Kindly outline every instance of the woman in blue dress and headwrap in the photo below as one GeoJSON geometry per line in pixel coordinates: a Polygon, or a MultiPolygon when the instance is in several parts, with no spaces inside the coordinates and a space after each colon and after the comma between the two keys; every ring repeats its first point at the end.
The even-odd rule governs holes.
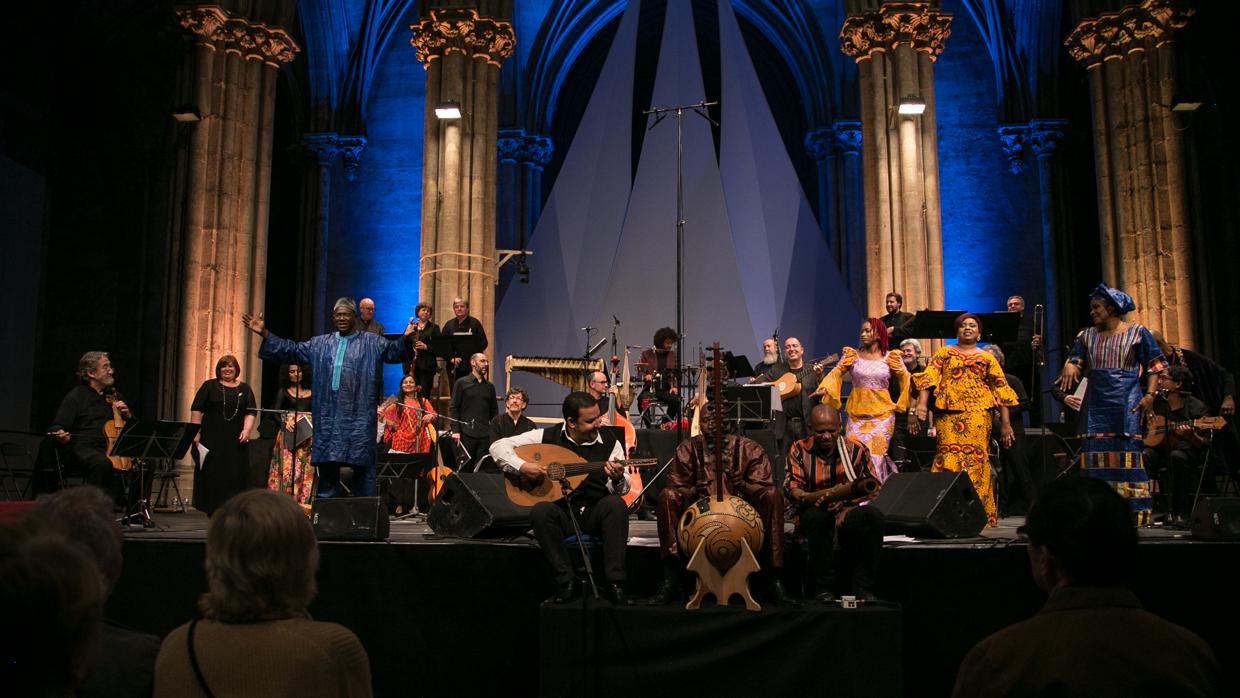
{"type": "Polygon", "coordinates": [[[1142,380],[1166,369],[1167,364],[1153,336],[1144,326],[1123,320],[1124,315],[1136,308],[1133,299],[1124,292],[1100,284],[1090,295],[1090,315],[1093,326],[1082,331],[1077,337],[1056,384],[1067,393],[1073,389],[1085,370],[1086,388],[1079,418],[1079,433],[1083,434],[1082,474],[1107,481],[1127,499],[1139,524],[1148,523],[1152,504],[1149,478],[1142,464],[1142,415],[1152,407],[1155,382],[1148,380],[1149,393],[1142,390],[1142,380]]]}

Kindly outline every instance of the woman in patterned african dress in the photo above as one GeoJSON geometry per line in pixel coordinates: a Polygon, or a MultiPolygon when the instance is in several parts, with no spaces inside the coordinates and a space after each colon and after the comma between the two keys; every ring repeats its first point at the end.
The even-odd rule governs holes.
{"type": "Polygon", "coordinates": [[[956,319],[958,344],[936,350],[924,371],[912,378],[920,391],[917,408],[909,413],[908,427],[911,434],[919,432],[918,420],[926,420],[930,388],[935,392],[935,427],[937,431],[937,446],[932,471],[966,471],[986,511],[989,526],[998,524],[988,455],[991,433],[991,408],[997,408],[1000,416],[1000,443],[1007,449],[1015,442],[1007,408],[1018,403],[1017,396],[1005,380],[1002,370],[995,358],[977,346],[982,324],[975,314],[965,313],[956,319]]]}
{"type": "Polygon", "coordinates": [[[880,482],[898,470],[888,451],[895,427],[895,412],[907,412],[910,375],[904,366],[900,350],[889,350],[887,328],[878,318],[868,318],[861,325],[858,349],[843,347],[841,361],[823,379],[818,388],[823,403],[840,409],[843,376],[850,373],[853,385],[846,404],[847,421],[846,434],[863,443],[870,452],[871,470],[880,482]]]}

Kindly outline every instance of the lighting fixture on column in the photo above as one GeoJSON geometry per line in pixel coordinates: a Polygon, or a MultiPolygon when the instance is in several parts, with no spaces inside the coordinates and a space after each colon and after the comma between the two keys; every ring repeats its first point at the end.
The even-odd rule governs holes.
{"type": "Polygon", "coordinates": [[[923,114],[926,108],[926,103],[921,97],[914,95],[910,95],[899,98],[898,113],[902,115],[919,115],[923,114]]]}
{"type": "Polygon", "coordinates": [[[462,116],[461,110],[459,104],[448,102],[438,104],[435,108],[436,117],[441,120],[459,120],[462,116]]]}
{"type": "Polygon", "coordinates": [[[201,120],[197,107],[188,104],[177,108],[171,113],[174,120],[181,123],[190,123],[197,122],[201,120]]]}

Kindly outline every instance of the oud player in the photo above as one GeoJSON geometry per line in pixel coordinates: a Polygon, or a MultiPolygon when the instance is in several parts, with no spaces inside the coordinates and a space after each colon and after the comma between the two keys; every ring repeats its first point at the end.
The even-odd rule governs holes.
{"type": "Polygon", "coordinates": [[[606,596],[616,605],[633,605],[624,591],[626,572],[625,555],[628,538],[628,510],[621,497],[630,489],[624,466],[620,463],[625,457],[623,445],[599,426],[600,414],[598,401],[588,393],[576,391],[566,397],[562,406],[563,424],[526,432],[497,441],[490,446],[490,455],[510,477],[520,477],[538,481],[547,477],[546,465],[523,460],[516,452],[517,447],[535,444],[549,444],[567,449],[588,462],[608,462],[603,470],[591,473],[573,490],[568,489],[567,481],[560,482],[568,495],[555,502],[540,502],[531,508],[531,521],[534,534],[555,576],[559,589],[546,603],[563,603],[574,599],[580,591],[580,585],[568,556],[564,538],[575,534],[573,516],[583,533],[602,538],[606,596]]]}

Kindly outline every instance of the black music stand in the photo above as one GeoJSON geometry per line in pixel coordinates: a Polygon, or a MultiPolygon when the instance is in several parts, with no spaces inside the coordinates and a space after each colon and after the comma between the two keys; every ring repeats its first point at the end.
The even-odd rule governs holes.
{"type": "Polygon", "coordinates": [[[771,421],[772,409],[771,393],[772,389],[770,385],[724,386],[724,399],[732,405],[732,415],[729,419],[739,424],[751,422],[766,425],[771,421]]]}
{"type": "Polygon", "coordinates": [[[1002,312],[984,313],[976,314],[980,321],[982,330],[979,341],[993,343],[1004,343],[1016,341],[1018,335],[1022,312],[1002,312]]]}
{"type": "Polygon", "coordinates": [[[752,378],[755,376],[754,367],[745,355],[735,355],[731,352],[724,352],[724,359],[729,375],[732,379],[747,378],[752,378]]]}
{"type": "Polygon", "coordinates": [[[412,480],[414,489],[412,506],[409,511],[396,517],[396,520],[404,520],[408,518],[415,518],[426,514],[419,509],[419,483],[436,464],[435,451],[425,453],[386,453],[375,462],[378,467],[375,480],[385,478],[389,480],[412,480]]]}
{"type": "Polygon", "coordinates": [[[955,319],[966,311],[948,310],[937,311],[931,310],[921,310],[916,313],[913,320],[905,329],[908,336],[923,339],[954,339],[957,335],[955,324],[955,319]]]}
{"type": "Polygon", "coordinates": [[[128,510],[121,522],[126,524],[139,520],[144,528],[150,528],[154,526],[150,511],[148,494],[145,485],[145,459],[179,460],[183,458],[201,427],[195,423],[152,420],[140,420],[127,423],[115,441],[109,455],[136,459],[135,467],[138,471],[139,499],[128,510]]]}

